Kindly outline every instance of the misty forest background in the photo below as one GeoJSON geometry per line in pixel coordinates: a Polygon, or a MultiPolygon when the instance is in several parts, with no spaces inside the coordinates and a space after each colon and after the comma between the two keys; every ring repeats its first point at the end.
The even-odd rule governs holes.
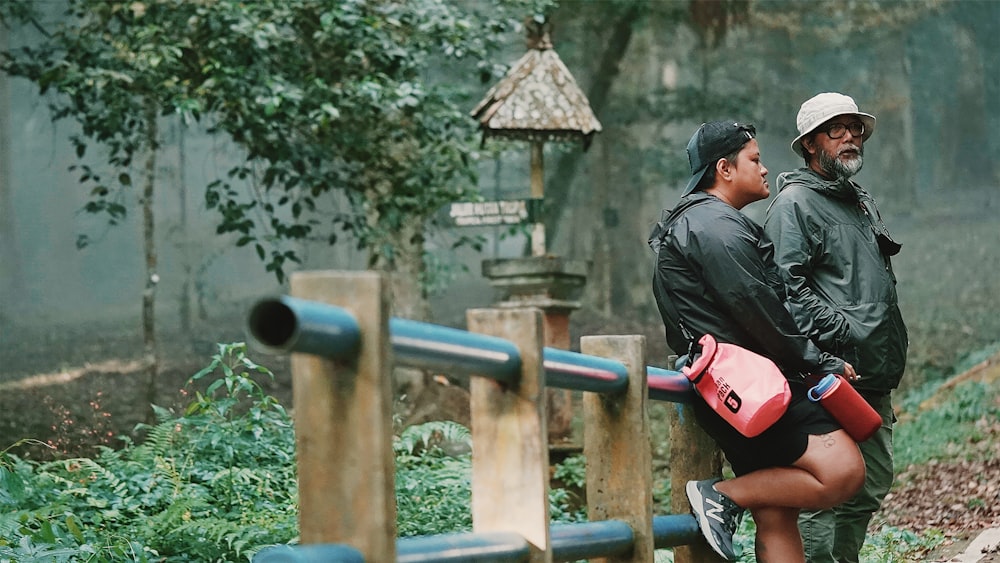
{"type": "MultiPolygon", "coordinates": [[[[837,91],[854,96],[862,110],[878,116],[877,131],[866,144],[865,167],[857,178],[879,201],[886,223],[904,248],[894,261],[900,299],[912,340],[904,388],[941,379],[997,350],[1000,339],[1000,218],[1000,1],[805,1],[625,1],[563,1],[550,13],[555,49],[588,97],[603,128],[585,152],[578,143],[545,145],[547,241],[550,254],[591,263],[582,309],[571,317],[574,347],[580,334],[631,333],[647,334],[651,364],[665,365],[668,353],[649,287],[652,255],[645,241],[662,208],[674,205],[689,172],[683,145],[700,122],[727,117],[755,123],[769,177],[802,164],[789,148],[799,103],[818,92],[837,91]]],[[[81,130],[71,119],[54,122],[49,105],[60,95],[23,78],[0,73],[0,384],[6,397],[19,389],[43,416],[74,406],[40,402],[58,393],[52,382],[91,378],[93,386],[74,400],[83,402],[102,392],[136,404],[165,403],[173,381],[150,395],[137,381],[144,375],[143,295],[148,289],[139,188],[117,185],[114,200],[128,211],[111,227],[106,216],[85,211],[94,193],[82,183],[77,148],[68,140],[81,130]]],[[[187,376],[214,351],[213,343],[241,340],[245,311],[256,298],[283,292],[287,288],[237,231],[218,234],[220,213],[206,207],[206,186],[224,177],[243,201],[270,197],[257,176],[228,178],[228,170],[249,158],[246,149],[204,123],[171,114],[159,117],[153,213],[157,254],[155,297],[155,354],[162,370],[187,376]]],[[[518,229],[448,227],[446,206],[434,217],[441,226],[424,232],[423,290],[406,315],[464,328],[466,308],[489,306],[493,290],[479,272],[482,259],[524,256],[527,237],[518,229]],[[454,245],[472,236],[478,245],[454,245]]],[[[471,116],[467,123],[480,196],[486,200],[523,198],[529,195],[528,145],[488,141],[480,147],[471,116]]],[[[349,235],[335,241],[300,239],[291,244],[301,264],[285,263],[284,270],[365,269],[374,261],[349,235]]],[[[451,85],[452,102],[468,113],[501,75],[443,61],[420,76],[426,83],[451,85]]],[[[42,41],[38,25],[16,24],[0,31],[0,50],[13,50],[42,41]]],[[[0,424],[0,446],[56,428],[50,421],[26,428],[21,413],[0,424]]],[[[507,29],[495,62],[509,66],[524,53],[523,29],[507,29]]],[[[64,2],[37,1],[43,28],[63,21],[64,2]]],[[[331,192],[320,205],[333,217],[359,202],[331,192]]],[[[117,177],[95,145],[81,161],[101,174],[117,177]]],[[[745,212],[761,221],[768,201],[750,205],[745,212]]],[[[287,381],[280,357],[268,365],[287,381]]],[[[458,5],[471,10],[487,5],[471,0],[458,5]]],[[[140,177],[138,160],[123,171],[140,177]]],[[[121,414],[123,425],[139,415],[121,414]]]]}

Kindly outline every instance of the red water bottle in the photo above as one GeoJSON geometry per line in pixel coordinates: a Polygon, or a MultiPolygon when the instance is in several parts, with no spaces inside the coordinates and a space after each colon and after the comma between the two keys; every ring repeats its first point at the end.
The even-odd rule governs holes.
{"type": "Polygon", "coordinates": [[[812,402],[819,402],[848,433],[857,442],[862,442],[870,438],[880,427],[882,422],[881,417],[861,395],[841,376],[834,374],[828,374],[806,393],[812,402]]]}

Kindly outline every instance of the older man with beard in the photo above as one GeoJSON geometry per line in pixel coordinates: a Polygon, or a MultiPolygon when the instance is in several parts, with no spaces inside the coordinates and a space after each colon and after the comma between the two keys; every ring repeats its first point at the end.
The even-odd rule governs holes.
{"type": "Polygon", "coordinates": [[[839,93],[821,93],[803,103],[797,117],[798,135],[791,148],[804,159],[805,167],[778,176],[779,193],[768,209],[764,229],[775,248],[775,261],[788,288],[790,308],[801,329],[824,351],[853,363],[860,379],[851,382],[881,416],[884,423],[875,436],[859,445],[866,464],[866,485],[848,502],[827,511],[801,513],[799,524],[807,559],[811,563],[856,563],[871,519],[893,482],[892,442],[893,414],[890,392],[897,387],[903,373],[908,343],[907,333],[899,308],[890,257],[898,253],[901,246],[892,239],[869,192],[851,180],[863,165],[864,144],[875,130],[875,116],[859,111],[853,98],[839,93]]]}

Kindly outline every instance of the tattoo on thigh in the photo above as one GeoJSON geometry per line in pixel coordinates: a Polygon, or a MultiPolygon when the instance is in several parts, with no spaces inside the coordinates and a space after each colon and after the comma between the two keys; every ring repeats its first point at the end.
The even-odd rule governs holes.
{"type": "Polygon", "coordinates": [[[829,448],[833,447],[836,443],[835,437],[831,434],[823,434],[819,436],[819,437],[824,447],[829,448]]]}

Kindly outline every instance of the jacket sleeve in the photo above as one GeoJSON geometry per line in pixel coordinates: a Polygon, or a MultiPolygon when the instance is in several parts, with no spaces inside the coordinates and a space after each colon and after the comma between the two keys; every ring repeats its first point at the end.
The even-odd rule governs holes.
{"type": "Polygon", "coordinates": [[[806,220],[806,214],[794,199],[777,199],[768,210],[763,229],[774,246],[774,260],[786,285],[792,314],[802,331],[813,339],[824,349],[833,350],[850,339],[850,327],[846,319],[817,296],[808,281],[812,276],[812,258],[820,242],[819,233],[809,226],[806,220]]]}
{"type": "Polygon", "coordinates": [[[843,373],[844,361],[820,350],[800,329],[784,305],[783,299],[768,282],[764,260],[758,247],[758,234],[748,230],[731,219],[725,219],[714,225],[712,236],[698,237],[692,240],[698,248],[693,251],[700,255],[704,279],[711,280],[707,289],[718,303],[740,324],[744,331],[755,339],[762,349],[757,351],[767,355],[787,371],[806,373],[843,373]]]}

